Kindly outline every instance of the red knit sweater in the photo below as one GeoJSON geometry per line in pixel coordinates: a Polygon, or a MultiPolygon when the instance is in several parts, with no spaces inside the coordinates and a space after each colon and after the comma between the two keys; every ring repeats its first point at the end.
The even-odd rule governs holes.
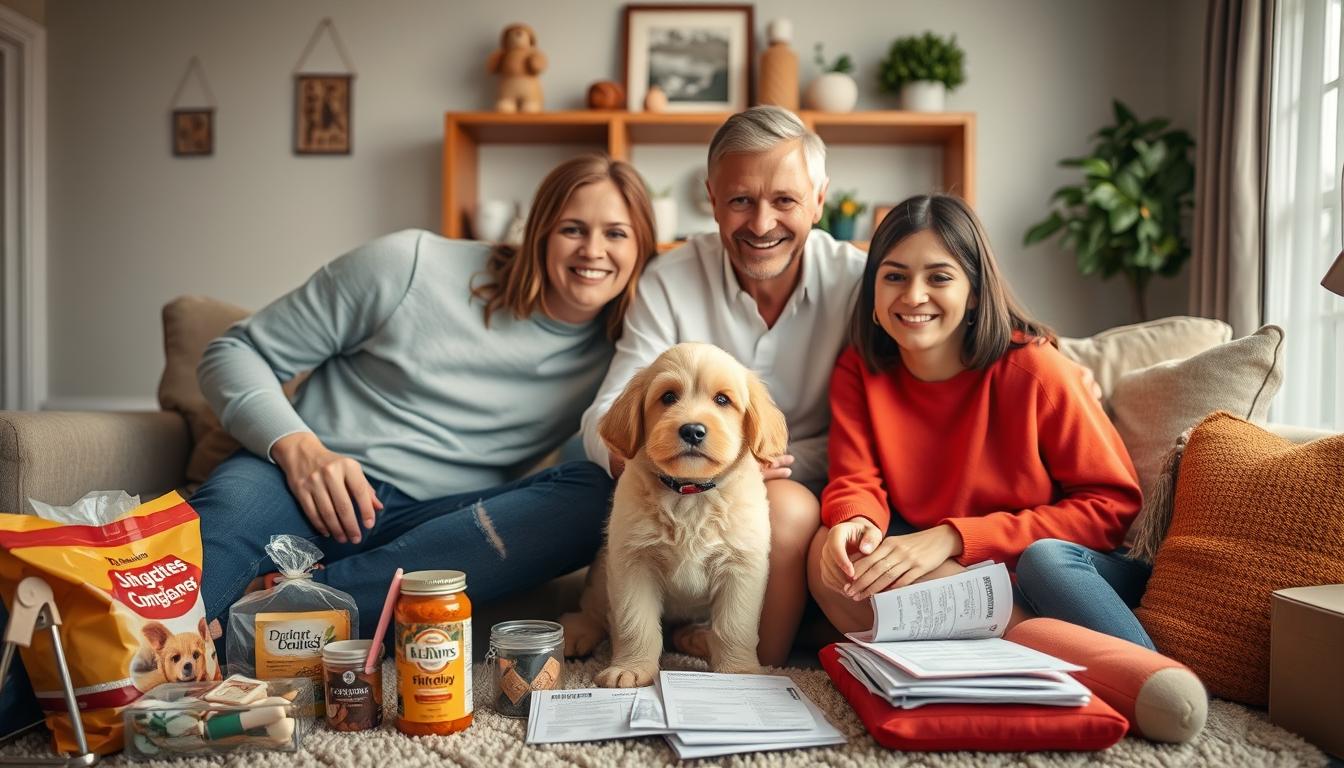
{"type": "Polygon", "coordinates": [[[919,381],[902,364],[875,374],[869,372],[855,349],[847,347],[836,364],[831,384],[832,421],[829,440],[829,483],[822,496],[822,518],[827,527],[861,515],[886,532],[891,509],[920,531],[947,522],[961,534],[964,550],[957,560],[965,565],[992,559],[1014,568],[1020,553],[1035,540],[1055,537],[1106,552],[1118,547],[1141,505],[1141,493],[1130,457],[1098,401],[1084,388],[1076,369],[1051,345],[1031,344],[1010,351],[984,371],[968,370],[940,383],[919,381]]]}

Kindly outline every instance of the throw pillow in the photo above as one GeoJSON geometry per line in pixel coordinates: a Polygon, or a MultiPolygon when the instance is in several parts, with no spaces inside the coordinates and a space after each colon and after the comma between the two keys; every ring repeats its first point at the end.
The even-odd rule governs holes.
{"type": "MultiPolygon", "coordinates": [[[[1223,410],[1255,422],[1264,422],[1271,400],[1282,383],[1283,330],[1268,324],[1249,336],[1222,344],[1183,360],[1168,361],[1124,374],[1117,380],[1111,398],[1112,420],[1130,454],[1143,492],[1150,493],[1155,479],[1160,475],[1164,458],[1181,434],[1213,412],[1223,410]]],[[[1133,544],[1133,535],[1127,537],[1127,544],[1133,544]]],[[[1136,520],[1131,532],[1140,525],[1136,520]]]]}
{"type": "Polygon", "coordinates": [[[1161,652],[1191,667],[1214,696],[1263,707],[1267,702],[1271,593],[1282,588],[1344,582],[1344,434],[1296,445],[1229,413],[1216,413],[1192,430],[1181,458],[1167,533],[1155,556],[1153,573],[1136,614],[1161,652]]]}
{"type": "Polygon", "coordinates": [[[840,693],[846,698],[871,736],[885,748],[911,751],[992,751],[1103,750],[1120,741],[1127,731],[1128,722],[1101,698],[1094,696],[1087,705],[1080,707],[1061,707],[1042,705],[931,704],[913,709],[895,709],[884,699],[870,692],[839,663],[839,652],[833,644],[822,649],[819,655],[823,667],[840,693]]]}
{"type": "Polygon", "coordinates": [[[210,298],[197,296],[181,296],[165,304],[162,310],[165,364],[158,391],[159,407],[180,413],[187,421],[193,446],[187,464],[185,476],[191,486],[200,484],[216,466],[240,447],[225,431],[201,391],[197,382],[196,369],[205,348],[210,341],[222,334],[235,322],[249,316],[249,312],[243,308],[210,298]]]}
{"type": "Polygon", "coordinates": [[[1205,318],[1177,316],[1112,328],[1087,338],[1059,338],[1059,350],[1069,359],[1090,369],[1103,394],[1103,404],[1107,404],[1118,379],[1127,372],[1170,360],[1187,358],[1232,339],[1232,328],[1224,322],[1205,318]]]}

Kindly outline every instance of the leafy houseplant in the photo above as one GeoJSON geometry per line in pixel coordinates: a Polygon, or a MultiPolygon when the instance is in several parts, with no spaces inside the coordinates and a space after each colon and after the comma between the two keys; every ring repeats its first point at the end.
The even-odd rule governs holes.
{"type": "Polygon", "coordinates": [[[1193,207],[1194,167],[1188,155],[1195,142],[1186,131],[1168,128],[1169,119],[1141,120],[1118,99],[1113,104],[1115,124],[1102,128],[1093,137],[1097,142],[1090,155],[1061,159],[1059,166],[1082,169],[1083,183],[1059,188],[1051,197],[1053,209],[1047,218],[1028,229],[1024,241],[1028,246],[1062,232],[1062,245],[1075,253],[1079,271],[1086,275],[1100,273],[1104,279],[1121,273],[1129,284],[1136,313],[1141,320],[1147,320],[1146,289],[1153,275],[1174,276],[1191,254],[1182,230],[1182,215],[1193,207]]]}
{"type": "Polygon", "coordinates": [[[854,70],[854,65],[852,59],[848,54],[842,53],[832,62],[828,64],[823,52],[823,43],[817,43],[814,50],[814,60],[818,67],[822,73],[832,73],[851,74],[854,70]]]}
{"type": "Polygon", "coordinates": [[[955,35],[946,38],[926,31],[923,35],[900,37],[893,42],[886,58],[880,63],[879,74],[880,87],[884,92],[901,93],[905,108],[932,111],[941,110],[943,92],[955,89],[964,82],[964,52],[957,44],[955,35]],[[934,86],[936,93],[921,94],[918,89],[928,92],[930,86],[916,86],[917,83],[938,83],[941,87],[934,86]],[[926,102],[922,97],[932,99],[926,102]]]}
{"type": "Polygon", "coordinates": [[[828,112],[848,112],[853,110],[857,102],[858,94],[857,85],[850,74],[854,69],[854,63],[848,54],[841,54],[831,62],[824,56],[822,44],[818,43],[815,48],[814,59],[821,73],[808,87],[805,100],[810,108],[828,112]]]}
{"type": "Polygon", "coordinates": [[[856,200],[852,191],[840,191],[834,198],[825,204],[822,215],[816,226],[829,233],[838,240],[853,240],[856,217],[867,209],[867,205],[856,200]]]}

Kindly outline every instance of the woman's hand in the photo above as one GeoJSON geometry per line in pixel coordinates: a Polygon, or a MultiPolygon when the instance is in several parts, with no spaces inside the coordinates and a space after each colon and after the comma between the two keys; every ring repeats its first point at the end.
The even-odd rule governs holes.
{"type": "Polygon", "coordinates": [[[284,473],[289,487],[310,523],[321,535],[333,537],[340,542],[360,543],[362,536],[360,521],[365,529],[373,527],[376,512],[384,508],[357,461],[329,450],[310,431],[284,436],[274,444],[271,451],[272,457],[284,473]]]}
{"type": "Polygon", "coordinates": [[[789,478],[792,473],[791,467],[795,460],[793,455],[787,454],[782,454],[775,457],[768,463],[762,463],[763,480],[768,480],[789,478]]]}
{"type": "Polygon", "coordinates": [[[952,526],[944,524],[911,534],[887,537],[870,553],[855,561],[852,581],[843,588],[844,593],[854,600],[864,600],[881,591],[910,584],[961,552],[963,547],[960,535],[952,526]]]}
{"type": "Polygon", "coordinates": [[[822,550],[820,568],[823,585],[837,592],[844,592],[854,577],[855,566],[851,559],[851,552],[866,554],[872,552],[882,540],[882,531],[867,518],[858,517],[840,523],[830,528],[822,550]]]}

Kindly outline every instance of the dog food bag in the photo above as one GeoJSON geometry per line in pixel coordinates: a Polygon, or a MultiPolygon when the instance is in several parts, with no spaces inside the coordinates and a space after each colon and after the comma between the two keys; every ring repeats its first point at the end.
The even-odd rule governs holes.
{"type": "MultiPolygon", "coordinates": [[[[62,621],[59,631],[90,749],[104,755],[123,748],[122,708],[161,683],[216,680],[221,677],[212,642],[208,639],[201,588],[202,554],[199,519],[192,507],[175,492],[141,505],[125,498],[119,503],[104,492],[90,495],[73,509],[34,504],[40,515],[0,514],[0,597],[11,606],[20,581],[34,575],[49,583],[62,621]]],[[[55,740],[56,750],[70,753],[77,749],[48,630],[36,631],[31,647],[21,649],[22,659],[55,740]]]]}
{"type": "MultiPolygon", "coordinates": [[[[227,648],[229,673],[264,679],[303,677],[313,680],[316,691],[322,691],[323,677],[322,649],[329,642],[353,639],[358,627],[358,608],[349,594],[312,580],[311,574],[322,554],[314,544],[297,536],[281,535],[272,537],[266,549],[280,573],[280,578],[272,588],[245,595],[230,608],[227,648]]],[[[317,706],[321,715],[322,697],[318,696],[317,706]]]]}

